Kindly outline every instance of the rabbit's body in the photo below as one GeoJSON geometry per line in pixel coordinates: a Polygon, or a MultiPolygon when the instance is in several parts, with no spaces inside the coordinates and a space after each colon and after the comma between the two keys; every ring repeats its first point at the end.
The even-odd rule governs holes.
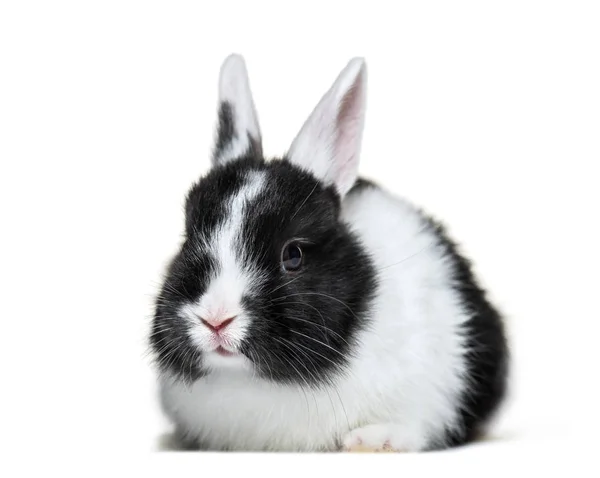
{"type": "MultiPolygon", "coordinates": [[[[333,190],[288,164],[301,150],[305,158],[313,145],[300,135],[286,160],[267,163],[256,159],[257,145],[251,133],[246,143],[228,149],[236,152],[226,166],[217,167],[188,197],[188,240],[173,264],[158,305],[153,340],[162,367],[161,392],[162,407],[184,439],[211,450],[273,450],[308,451],[365,448],[415,451],[458,444],[471,438],[495,410],[504,394],[507,353],[501,320],[477,284],[468,264],[439,226],[412,205],[378,187],[341,172],[333,181],[342,201],[333,190]],[[284,242],[290,235],[306,242],[304,266],[297,271],[284,242]],[[226,332],[205,323],[215,300],[226,313],[226,332]],[[191,294],[188,268],[198,255],[213,257],[207,264],[193,268],[199,291],[191,294]],[[270,267],[271,240],[276,252],[283,246],[285,275],[270,267]],[[213,184],[220,184],[219,195],[210,195],[213,184]],[[228,349],[218,354],[217,343],[228,349]],[[273,212],[273,203],[284,212],[273,212]]],[[[318,164],[309,168],[320,180],[327,179],[331,169],[318,164]]],[[[230,110],[221,108],[220,144],[224,125],[232,121],[230,110]]],[[[316,157],[324,152],[316,147],[309,155],[316,157]]],[[[226,150],[221,146],[215,157],[226,150]]]]}

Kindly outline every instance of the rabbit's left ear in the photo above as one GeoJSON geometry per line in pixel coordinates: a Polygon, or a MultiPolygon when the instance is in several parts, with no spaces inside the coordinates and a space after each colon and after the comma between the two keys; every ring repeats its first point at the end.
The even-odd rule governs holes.
{"type": "Polygon", "coordinates": [[[367,78],[365,61],[361,58],[354,58],[344,68],[330,89],[323,97],[304,124],[301,130],[293,142],[287,154],[288,160],[310,172],[325,183],[334,185],[342,198],[353,185],[357,177],[366,103],[366,88],[367,78]]]}
{"type": "Polygon", "coordinates": [[[213,165],[219,165],[246,155],[257,157],[262,156],[261,135],[257,116],[250,88],[246,66],[243,57],[237,54],[232,54],[225,59],[220,70],[219,89],[219,104],[217,133],[213,153],[213,165]]]}

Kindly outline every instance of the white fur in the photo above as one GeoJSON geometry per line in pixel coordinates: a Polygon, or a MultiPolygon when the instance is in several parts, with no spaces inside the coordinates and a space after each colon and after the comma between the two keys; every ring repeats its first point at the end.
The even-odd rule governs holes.
{"type": "MultiPolygon", "coordinates": [[[[239,248],[242,220],[248,203],[262,190],[265,179],[263,173],[255,172],[249,175],[241,189],[228,201],[227,219],[216,228],[214,236],[209,238],[204,246],[210,248],[210,253],[217,263],[214,276],[209,279],[208,287],[196,303],[183,305],[179,312],[181,316],[187,319],[191,325],[190,336],[193,342],[204,351],[212,351],[221,345],[233,352],[238,348],[248,328],[250,318],[241,306],[242,295],[253,287],[261,279],[256,271],[250,270],[241,263],[235,252],[239,248]],[[214,318],[223,320],[235,316],[235,320],[219,333],[222,338],[218,341],[212,332],[200,322],[199,317],[209,320],[214,318]]],[[[221,357],[211,354],[209,360],[216,360],[218,364],[231,364],[233,360],[225,360],[221,357]]],[[[237,364],[243,365],[241,358],[237,364]]]]}
{"type": "Polygon", "coordinates": [[[215,159],[215,163],[224,163],[240,156],[248,150],[249,142],[248,134],[257,141],[261,139],[260,128],[250,88],[247,71],[244,59],[239,55],[233,53],[224,62],[221,68],[219,86],[219,103],[227,102],[232,108],[235,137],[219,154],[215,159]]]}
{"type": "MultiPolygon", "coordinates": [[[[362,444],[375,448],[389,447],[409,451],[423,449],[447,429],[457,427],[457,409],[465,384],[466,363],[462,327],[469,318],[452,286],[449,265],[433,234],[417,211],[407,203],[379,189],[367,188],[348,197],[342,203],[342,218],[352,227],[372,257],[378,272],[378,289],[371,311],[372,327],[362,332],[356,356],[350,359],[349,373],[338,377],[336,383],[317,390],[299,386],[280,385],[255,377],[247,361],[230,362],[231,357],[210,363],[214,371],[189,387],[163,376],[161,391],[163,408],[183,433],[201,440],[204,446],[212,449],[263,450],[330,450],[362,444]]],[[[359,102],[350,108],[353,120],[334,123],[340,99],[350,87],[362,88],[365,66],[361,60],[354,60],[343,72],[312,115],[292,147],[293,160],[306,166],[324,181],[332,181],[343,195],[354,181],[364,110],[364,91],[350,97],[359,102]],[[342,134],[350,143],[341,145],[330,141],[340,127],[350,129],[342,134]]],[[[230,218],[212,242],[224,267],[200,302],[198,310],[222,303],[238,312],[240,293],[249,286],[248,277],[230,254],[246,199],[255,196],[263,184],[255,176],[231,201],[230,218]]],[[[231,338],[237,341],[244,331],[239,329],[239,335],[231,338]]],[[[200,336],[197,343],[205,344],[200,336]]]]}
{"type": "Polygon", "coordinates": [[[340,195],[344,196],[353,184],[357,174],[366,103],[366,67],[363,58],[354,58],[347,65],[310,115],[289,150],[287,155],[291,161],[310,171],[326,183],[335,185],[340,195]]]}

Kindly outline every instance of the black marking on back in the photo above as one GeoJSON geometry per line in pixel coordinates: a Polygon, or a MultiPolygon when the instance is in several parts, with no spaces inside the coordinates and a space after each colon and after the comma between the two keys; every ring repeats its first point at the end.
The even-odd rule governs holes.
{"type": "Polygon", "coordinates": [[[450,259],[453,287],[460,297],[463,306],[471,317],[465,325],[466,346],[468,350],[466,358],[468,372],[466,389],[461,398],[459,415],[462,428],[457,431],[447,430],[443,442],[433,443],[433,449],[460,445],[477,438],[482,426],[490,419],[500,406],[506,394],[509,359],[509,353],[503,320],[500,314],[487,298],[487,293],[479,284],[472,270],[471,262],[459,253],[457,244],[449,237],[443,225],[427,215],[421,213],[427,225],[437,238],[439,244],[450,259]]]}

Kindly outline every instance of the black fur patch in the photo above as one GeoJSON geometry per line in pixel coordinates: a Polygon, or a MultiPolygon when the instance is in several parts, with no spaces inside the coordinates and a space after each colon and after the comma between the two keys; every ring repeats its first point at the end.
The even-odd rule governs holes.
{"type": "Polygon", "coordinates": [[[262,147],[260,138],[253,138],[247,131],[241,132],[237,131],[234,120],[234,107],[228,102],[221,102],[219,107],[218,116],[218,122],[215,144],[212,155],[214,164],[217,159],[222,153],[231,143],[240,139],[239,134],[246,134],[248,137],[249,145],[245,157],[253,158],[258,160],[262,158],[262,147]]]}
{"type": "Polygon", "coordinates": [[[233,106],[228,102],[222,102],[219,107],[218,118],[217,137],[213,154],[213,158],[217,157],[223,150],[227,146],[237,137],[233,116],[233,106]]]}
{"type": "Polygon", "coordinates": [[[333,187],[325,187],[309,174],[284,161],[273,160],[269,163],[266,183],[268,187],[254,202],[252,212],[246,219],[242,235],[246,243],[238,251],[244,262],[256,264],[269,280],[263,282],[261,292],[245,298],[245,305],[255,312],[255,319],[245,344],[249,356],[258,354],[261,360],[256,362],[263,375],[277,381],[318,385],[330,381],[343,370],[353,349],[356,332],[365,325],[364,315],[375,291],[375,272],[370,260],[356,238],[339,219],[340,200],[333,187]],[[296,238],[303,252],[303,266],[297,273],[286,273],[281,266],[281,252],[285,243],[296,238]]]}

